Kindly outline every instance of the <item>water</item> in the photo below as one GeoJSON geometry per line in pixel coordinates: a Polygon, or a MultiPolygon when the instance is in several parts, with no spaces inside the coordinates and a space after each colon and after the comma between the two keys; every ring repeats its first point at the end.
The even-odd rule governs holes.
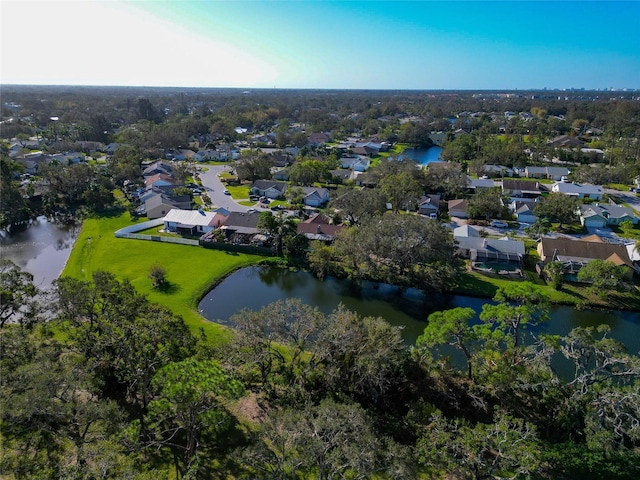
{"type": "MultiPolygon", "coordinates": [[[[328,314],[341,303],[350,310],[358,312],[361,316],[381,316],[393,325],[403,327],[402,335],[406,344],[412,345],[424,329],[428,315],[435,311],[459,307],[472,307],[477,313],[488,300],[459,295],[430,294],[426,296],[414,289],[400,291],[397,287],[369,282],[358,283],[329,277],[322,282],[308,272],[296,272],[274,267],[249,267],[237,271],[228,277],[201,300],[199,308],[204,317],[214,322],[229,325],[229,318],[243,308],[257,310],[275,301],[296,297],[328,314]]],[[[625,344],[629,351],[636,354],[640,352],[640,314],[636,312],[589,310],[578,311],[566,306],[553,306],[550,312],[550,321],[535,328],[534,332],[565,335],[574,328],[608,324],[611,328],[611,336],[625,344]]]]}
{"type": "Polygon", "coordinates": [[[79,227],[61,226],[48,221],[45,217],[39,217],[25,230],[9,234],[0,230],[0,258],[11,260],[23,270],[34,275],[34,284],[42,289],[49,288],[54,280],[58,278],[63,270],[79,231],[79,227]]]}
{"type": "Polygon", "coordinates": [[[433,146],[427,149],[417,149],[413,148],[404,150],[401,156],[405,156],[415,161],[422,166],[424,166],[432,162],[442,161],[440,157],[442,150],[442,148],[438,146],[433,146]]]}

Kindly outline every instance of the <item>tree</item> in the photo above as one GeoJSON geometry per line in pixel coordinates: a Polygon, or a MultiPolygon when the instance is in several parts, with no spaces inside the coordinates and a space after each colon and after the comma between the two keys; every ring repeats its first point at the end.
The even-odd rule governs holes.
{"type": "Polygon", "coordinates": [[[486,326],[490,325],[496,328],[488,337],[500,341],[506,341],[509,348],[516,350],[520,343],[520,330],[541,321],[546,321],[548,314],[548,304],[543,294],[530,282],[513,283],[499,288],[493,299],[498,303],[494,305],[484,304],[479,318],[486,324],[478,327],[477,332],[487,336],[486,326]]]}
{"type": "Polygon", "coordinates": [[[229,424],[230,415],[226,409],[230,401],[240,397],[244,391],[242,384],[233,378],[214,360],[196,360],[191,358],[178,362],[170,363],[158,371],[153,378],[153,386],[159,390],[157,396],[150,402],[147,417],[149,436],[145,443],[149,446],[168,448],[173,451],[181,453],[180,469],[183,474],[189,471],[198,454],[201,439],[204,432],[214,437],[225,431],[229,424]]]}
{"type": "Polygon", "coordinates": [[[317,357],[315,365],[321,365],[326,386],[329,391],[347,393],[360,401],[384,406],[387,393],[399,387],[402,381],[401,369],[405,359],[403,342],[399,328],[392,326],[380,317],[361,317],[357,314],[348,310],[341,305],[330,315],[322,329],[317,332],[317,337],[309,348],[317,357]]]}
{"type": "Polygon", "coordinates": [[[403,172],[396,174],[391,174],[386,176],[381,179],[378,186],[384,194],[388,202],[391,203],[393,211],[396,213],[401,209],[414,209],[418,200],[424,191],[422,185],[407,172],[403,172]]]}
{"type": "Polygon", "coordinates": [[[542,463],[539,440],[534,426],[499,410],[495,416],[493,423],[479,423],[471,425],[463,421],[448,422],[441,414],[434,414],[423,435],[418,441],[417,447],[419,462],[426,466],[435,466],[448,471],[461,470],[478,480],[490,478],[526,478],[532,475],[541,473],[542,463]]]}
{"type": "Polygon", "coordinates": [[[428,318],[428,323],[424,330],[423,334],[419,336],[416,342],[416,346],[420,349],[430,349],[438,345],[447,344],[459,349],[463,352],[467,365],[467,375],[469,380],[473,379],[472,363],[473,343],[476,339],[475,332],[468,322],[475,317],[476,313],[473,309],[459,307],[453,309],[432,313],[428,318]]]}
{"type": "Polygon", "coordinates": [[[473,218],[484,218],[488,220],[491,218],[508,218],[509,214],[508,208],[504,204],[501,188],[495,187],[493,188],[486,188],[480,189],[472,196],[468,199],[468,213],[473,218]]]}
{"type": "Polygon", "coordinates": [[[280,212],[274,215],[271,211],[266,211],[259,214],[258,228],[274,238],[274,242],[276,249],[276,255],[287,255],[292,252],[283,248],[285,244],[285,239],[297,235],[297,230],[294,222],[292,218],[280,212]]]}
{"type": "Polygon", "coordinates": [[[540,241],[543,236],[548,233],[552,230],[552,225],[550,221],[546,218],[537,218],[533,224],[529,226],[524,229],[525,233],[531,238],[540,241]]]}
{"type": "Polygon", "coordinates": [[[469,182],[467,175],[458,164],[441,164],[436,167],[431,165],[427,170],[425,177],[426,190],[430,192],[440,192],[444,194],[445,198],[454,198],[466,192],[469,182]]]}
{"type": "Polygon", "coordinates": [[[310,159],[295,162],[290,168],[289,175],[290,180],[295,184],[309,186],[316,182],[328,181],[331,177],[329,163],[320,160],[310,159]]]}
{"type": "Polygon", "coordinates": [[[365,218],[386,212],[386,204],[385,197],[382,191],[378,189],[366,189],[350,189],[346,191],[342,191],[335,199],[330,202],[330,207],[340,211],[348,220],[352,224],[360,224],[365,218]]]}
{"type": "Polygon", "coordinates": [[[411,478],[393,476],[396,471],[410,471],[409,465],[403,465],[403,458],[397,445],[391,440],[380,436],[376,431],[366,411],[356,404],[344,404],[325,399],[318,406],[310,406],[301,411],[288,409],[272,414],[261,428],[257,445],[245,456],[251,465],[262,473],[261,478],[294,479],[313,475],[321,480],[340,478],[350,478],[355,480],[383,476],[380,478],[411,478]]]}
{"type": "Polygon", "coordinates": [[[268,156],[259,150],[244,150],[236,162],[235,169],[239,181],[248,181],[253,182],[257,180],[271,178],[271,169],[272,163],[268,156]]]}
{"type": "Polygon", "coordinates": [[[151,267],[148,277],[152,280],[153,288],[162,288],[167,284],[166,273],[165,269],[160,265],[155,265],[151,267]]]}
{"type": "Polygon", "coordinates": [[[156,371],[170,362],[183,360],[193,352],[195,341],[182,319],[172,314],[167,310],[151,303],[136,291],[128,281],[118,281],[113,274],[105,272],[95,272],[90,283],[67,277],[56,280],[57,318],[73,327],[69,332],[71,348],[83,355],[87,364],[101,380],[104,396],[115,399],[140,416],[146,409],[151,397],[151,381],[156,371]]]}
{"type": "Polygon", "coordinates": [[[15,179],[21,171],[21,167],[9,157],[5,155],[0,155],[0,229],[10,228],[28,221],[34,215],[20,188],[19,182],[15,181],[15,179]]]}
{"type": "Polygon", "coordinates": [[[615,290],[624,285],[625,267],[616,265],[612,262],[600,259],[596,259],[588,263],[578,271],[578,280],[591,283],[592,289],[605,298],[607,294],[606,290],[615,290]]]}
{"type": "Polygon", "coordinates": [[[543,269],[544,273],[548,276],[552,283],[554,289],[559,290],[563,284],[564,278],[564,267],[562,262],[558,261],[554,261],[546,264],[543,269]]]}
{"type": "Polygon", "coordinates": [[[352,265],[357,269],[356,275],[396,285],[409,286],[425,290],[442,290],[454,284],[458,273],[459,263],[454,257],[453,241],[449,233],[437,222],[414,215],[394,214],[390,212],[379,217],[372,217],[355,229],[352,236],[341,233],[336,239],[335,246],[345,264],[352,265]],[[348,239],[356,245],[346,245],[344,239],[348,239]]]}
{"type": "Polygon", "coordinates": [[[550,220],[554,220],[559,222],[561,228],[563,223],[573,223],[577,221],[578,215],[577,215],[579,203],[577,198],[559,193],[551,193],[534,207],[534,214],[540,218],[546,218],[550,220]]]}
{"type": "Polygon", "coordinates": [[[311,242],[311,246],[310,250],[307,254],[307,261],[311,269],[319,279],[323,280],[325,276],[333,271],[335,261],[334,257],[335,253],[334,248],[321,242],[311,242]]]}
{"type": "Polygon", "coordinates": [[[4,327],[6,323],[11,323],[15,320],[23,326],[30,326],[40,319],[40,306],[37,298],[40,292],[33,282],[33,275],[20,269],[19,267],[9,260],[4,259],[0,261],[0,329],[4,327]]]}

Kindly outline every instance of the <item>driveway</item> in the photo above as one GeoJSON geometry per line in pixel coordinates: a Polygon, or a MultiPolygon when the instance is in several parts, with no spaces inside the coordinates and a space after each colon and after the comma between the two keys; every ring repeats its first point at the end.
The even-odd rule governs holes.
{"type": "Polygon", "coordinates": [[[626,203],[635,211],[636,215],[640,215],[640,198],[636,196],[635,192],[630,192],[622,191],[611,189],[603,189],[606,194],[619,197],[622,201],[626,203]]]}
{"type": "Polygon", "coordinates": [[[239,204],[229,195],[224,194],[225,187],[220,180],[218,174],[230,171],[233,167],[229,165],[199,165],[199,174],[203,188],[209,196],[213,205],[217,207],[222,207],[230,211],[246,212],[250,208],[239,204]]]}

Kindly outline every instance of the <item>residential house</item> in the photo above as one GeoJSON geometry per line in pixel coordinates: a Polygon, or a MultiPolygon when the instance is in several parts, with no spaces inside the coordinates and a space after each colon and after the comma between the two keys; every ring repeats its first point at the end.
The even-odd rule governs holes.
{"type": "Polygon", "coordinates": [[[105,146],[105,152],[108,156],[112,156],[119,147],[123,145],[122,144],[116,143],[111,143],[105,146]]]}
{"type": "Polygon", "coordinates": [[[328,142],[329,140],[329,136],[324,133],[321,132],[309,134],[308,142],[310,145],[319,146],[328,142]]]}
{"type": "Polygon", "coordinates": [[[344,169],[339,169],[335,170],[330,170],[333,179],[333,183],[342,183],[350,180],[355,179],[356,176],[353,171],[344,169]]]}
{"type": "Polygon", "coordinates": [[[482,171],[485,174],[492,177],[503,177],[505,176],[512,177],[514,173],[513,169],[502,165],[487,164],[483,166],[482,171]]]}
{"type": "Polygon", "coordinates": [[[158,173],[146,178],[145,179],[145,187],[158,186],[166,186],[170,185],[176,187],[177,187],[176,181],[171,176],[166,174],[158,173]]]}
{"type": "Polygon", "coordinates": [[[524,171],[526,178],[540,178],[558,181],[570,174],[570,170],[565,167],[534,166],[527,166],[524,171]]]}
{"type": "Polygon", "coordinates": [[[593,235],[580,239],[543,237],[536,248],[542,261],[546,263],[554,261],[563,262],[565,274],[576,274],[582,266],[596,259],[610,261],[618,265],[623,265],[628,268],[628,276],[634,275],[635,267],[629,256],[627,247],[623,245],[604,242],[599,236],[593,235]]]}
{"type": "Polygon", "coordinates": [[[548,191],[541,183],[532,181],[518,180],[505,180],[502,181],[502,188],[503,194],[512,198],[536,198],[541,196],[543,192],[548,191]]]}
{"type": "Polygon", "coordinates": [[[235,212],[230,212],[226,220],[220,229],[231,243],[236,244],[248,244],[257,243],[256,236],[262,235],[258,227],[258,223],[260,212],[235,212]]]}
{"type": "Polygon", "coordinates": [[[141,206],[136,209],[137,213],[141,215],[146,215],[149,220],[153,219],[165,217],[171,209],[176,209],[187,210],[191,208],[191,198],[188,196],[171,197],[161,194],[152,197],[145,201],[141,206]]]}
{"type": "Polygon", "coordinates": [[[371,159],[366,156],[357,156],[355,157],[342,157],[340,160],[342,168],[346,169],[350,169],[355,171],[362,172],[367,171],[371,164],[371,159]]]}
{"type": "Polygon", "coordinates": [[[32,152],[16,158],[15,159],[16,162],[24,166],[25,170],[25,173],[28,173],[32,175],[36,174],[41,165],[45,165],[49,164],[52,160],[52,156],[39,151],[37,152],[32,152]]]}
{"type": "Polygon", "coordinates": [[[611,225],[618,225],[624,221],[630,221],[634,224],[638,224],[638,219],[631,208],[616,205],[596,204],[584,204],[580,206],[580,213],[579,213],[581,224],[587,227],[596,227],[600,228],[611,225]]]}
{"type": "Polygon", "coordinates": [[[597,162],[602,162],[604,159],[604,151],[600,149],[592,148],[581,148],[580,150],[583,157],[590,162],[594,163],[597,162]]]}
{"type": "Polygon", "coordinates": [[[182,235],[201,235],[220,227],[226,220],[228,216],[217,212],[207,212],[200,209],[196,210],[171,209],[164,218],[164,230],[178,233],[182,235]]]}
{"type": "Polygon", "coordinates": [[[604,192],[602,186],[587,184],[581,184],[574,182],[557,182],[550,188],[553,192],[576,197],[580,199],[586,199],[601,200],[604,192]]]}
{"type": "Polygon", "coordinates": [[[274,167],[272,168],[271,169],[271,175],[274,180],[281,181],[288,181],[290,176],[290,168],[286,167],[284,168],[278,167],[274,167]]]}
{"type": "Polygon", "coordinates": [[[478,189],[485,188],[492,188],[500,185],[498,182],[498,184],[493,180],[485,178],[472,178],[471,176],[467,176],[467,187],[470,191],[474,192],[478,189]]]}
{"type": "Polygon", "coordinates": [[[343,225],[336,225],[332,224],[329,217],[323,214],[319,213],[304,221],[297,224],[297,233],[306,237],[310,240],[319,241],[330,243],[335,239],[335,235],[343,228],[343,225]]]}
{"type": "Polygon", "coordinates": [[[177,149],[171,153],[173,159],[179,161],[192,160],[195,154],[196,153],[192,150],[188,149],[177,149]]]}
{"type": "Polygon", "coordinates": [[[562,148],[568,148],[583,147],[586,143],[577,138],[566,135],[560,135],[549,141],[548,144],[553,147],[562,148]]]}
{"type": "Polygon", "coordinates": [[[157,174],[171,175],[173,171],[173,166],[169,163],[160,160],[153,163],[144,168],[142,175],[145,177],[150,177],[157,174]]]}
{"type": "Polygon", "coordinates": [[[517,240],[513,240],[506,237],[497,239],[480,236],[480,230],[472,226],[466,225],[454,229],[453,234],[456,245],[457,254],[474,262],[479,262],[493,260],[512,262],[517,266],[521,265],[525,252],[525,247],[524,242],[517,240]]]}
{"type": "Polygon", "coordinates": [[[449,216],[452,217],[464,218],[468,218],[467,207],[467,201],[464,199],[456,199],[448,201],[448,208],[449,216]]]}
{"type": "Polygon", "coordinates": [[[368,145],[363,145],[365,146],[357,146],[353,148],[352,152],[357,155],[369,157],[378,154],[379,150],[377,150],[374,148],[368,145]]]}
{"type": "Polygon", "coordinates": [[[538,218],[533,211],[535,204],[536,203],[522,202],[515,201],[508,207],[514,209],[512,210],[516,217],[516,220],[521,223],[535,223],[538,219],[538,218]]]}
{"type": "Polygon", "coordinates": [[[300,187],[304,193],[303,202],[306,206],[315,207],[319,207],[328,202],[330,198],[329,192],[326,188],[306,187],[300,187]]]}
{"type": "Polygon", "coordinates": [[[439,212],[440,203],[441,197],[439,194],[427,194],[420,199],[418,208],[418,212],[422,215],[433,217],[433,216],[437,217],[439,212]]]}
{"type": "Polygon", "coordinates": [[[274,199],[284,198],[284,194],[288,186],[286,182],[267,180],[256,180],[253,184],[251,189],[251,193],[255,195],[264,196],[274,199]]]}
{"type": "Polygon", "coordinates": [[[67,152],[65,153],[60,153],[52,155],[52,160],[64,165],[79,164],[85,160],[84,154],[77,152],[67,152]]]}

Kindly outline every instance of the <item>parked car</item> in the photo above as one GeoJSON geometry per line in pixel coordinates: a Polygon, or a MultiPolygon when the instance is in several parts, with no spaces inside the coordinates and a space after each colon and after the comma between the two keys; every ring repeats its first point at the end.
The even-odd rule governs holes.
{"type": "Polygon", "coordinates": [[[226,189],[222,192],[226,195],[230,195],[230,193],[228,189],[226,189]]]}
{"type": "Polygon", "coordinates": [[[257,210],[254,208],[249,208],[248,210],[247,208],[247,213],[255,213],[257,210]]]}
{"type": "Polygon", "coordinates": [[[508,226],[509,225],[505,222],[497,220],[493,220],[490,225],[495,228],[507,228],[508,226]]]}
{"type": "Polygon", "coordinates": [[[284,207],[280,205],[275,205],[269,208],[272,210],[275,211],[280,211],[284,209],[284,207]]]}

